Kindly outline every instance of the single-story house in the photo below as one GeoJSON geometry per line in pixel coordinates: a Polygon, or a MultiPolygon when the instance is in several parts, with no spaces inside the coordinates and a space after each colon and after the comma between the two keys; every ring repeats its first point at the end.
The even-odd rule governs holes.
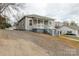
{"type": "Polygon", "coordinates": [[[17,30],[33,31],[33,32],[43,32],[43,33],[47,33],[50,34],[54,36],[54,35],[73,34],[79,37],[79,27],[77,26],[62,25],[62,26],[59,26],[59,23],[58,24],[56,24],[56,22],[54,21],[54,19],[45,16],[39,16],[39,15],[27,15],[27,16],[25,16],[17,22],[16,27],[17,30]],[[57,26],[56,25],[57,25],[57,26]],[[58,27],[59,26],[59,27],[58,27]]]}
{"type": "Polygon", "coordinates": [[[52,35],[56,34],[55,33],[55,24],[54,19],[44,16],[34,15],[29,15],[25,16],[21,19],[20,19],[16,25],[16,28],[19,30],[23,30],[37,32],[43,32],[48,33],[52,35]]]}
{"type": "Polygon", "coordinates": [[[62,26],[58,29],[59,35],[67,34],[76,35],[78,38],[79,36],[79,27],[77,26],[71,26],[73,25],[66,26],[64,25],[62,26]]]}

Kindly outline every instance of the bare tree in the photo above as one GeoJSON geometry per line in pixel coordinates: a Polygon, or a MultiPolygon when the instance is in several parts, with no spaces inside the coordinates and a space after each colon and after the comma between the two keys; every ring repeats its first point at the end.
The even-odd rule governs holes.
{"type": "Polygon", "coordinates": [[[69,26],[69,22],[68,21],[64,21],[63,24],[64,25],[69,26]]]}
{"type": "Polygon", "coordinates": [[[14,9],[18,11],[19,11],[20,7],[21,9],[24,8],[23,4],[25,3],[19,4],[21,3],[0,3],[0,14],[9,6],[10,6],[14,9]]]}
{"type": "Polygon", "coordinates": [[[10,5],[12,4],[9,3],[0,3],[0,14],[10,5]]]}
{"type": "Polygon", "coordinates": [[[73,21],[71,21],[70,25],[74,26],[78,26],[76,25],[78,24],[73,21]]]}
{"type": "MultiPolygon", "coordinates": [[[[19,13],[21,13],[19,12],[25,8],[25,4],[23,3],[0,3],[0,16],[5,16],[3,17],[9,16],[11,16],[14,17],[19,19],[17,19],[16,20],[20,19],[18,18],[20,17],[20,15],[16,15],[14,14],[14,10],[15,10],[19,13]],[[8,15],[5,15],[6,12],[8,15]],[[19,17],[18,17],[18,16],[19,16],[19,17]]],[[[23,15],[21,15],[21,16],[22,16],[23,15]]]]}

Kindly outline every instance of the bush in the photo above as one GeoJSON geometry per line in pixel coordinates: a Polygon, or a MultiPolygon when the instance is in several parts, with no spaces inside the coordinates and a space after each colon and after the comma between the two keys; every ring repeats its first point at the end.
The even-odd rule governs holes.
{"type": "Polygon", "coordinates": [[[74,34],[68,34],[68,33],[65,35],[76,35],[74,34]]]}
{"type": "Polygon", "coordinates": [[[8,23],[3,23],[1,24],[0,22],[0,29],[3,29],[11,27],[12,26],[8,23]]]}
{"type": "Polygon", "coordinates": [[[0,17],[0,29],[3,29],[11,27],[11,24],[7,23],[5,18],[1,16],[0,17]]]}
{"type": "Polygon", "coordinates": [[[76,35],[72,33],[72,31],[69,31],[65,34],[68,35],[76,35]]]}

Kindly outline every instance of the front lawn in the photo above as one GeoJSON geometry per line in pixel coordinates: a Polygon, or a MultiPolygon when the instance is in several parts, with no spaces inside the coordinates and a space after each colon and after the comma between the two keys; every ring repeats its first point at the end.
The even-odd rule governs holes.
{"type": "Polygon", "coordinates": [[[70,37],[70,38],[79,40],[79,37],[78,37],[71,35],[65,35],[66,37],[70,37]]]}
{"type": "Polygon", "coordinates": [[[69,45],[70,47],[75,48],[79,48],[79,41],[75,41],[77,40],[76,39],[78,40],[79,38],[74,36],[66,35],[61,35],[60,37],[59,35],[59,40],[69,45]],[[71,40],[71,38],[73,39],[75,40],[71,40]]]}

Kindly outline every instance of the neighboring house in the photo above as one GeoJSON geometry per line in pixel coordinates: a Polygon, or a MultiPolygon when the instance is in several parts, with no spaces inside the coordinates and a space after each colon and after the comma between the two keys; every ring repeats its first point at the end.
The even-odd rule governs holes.
{"type": "Polygon", "coordinates": [[[63,22],[60,22],[56,21],[55,23],[55,27],[59,27],[63,26],[63,22]]]}
{"type": "Polygon", "coordinates": [[[68,34],[68,33],[76,35],[78,38],[79,36],[79,27],[77,26],[64,26],[66,25],[63,26],[58,29],[59,35],[68,34]]]}
{"type": "Polygon", "coordinates": [[[37,32],[43,32],[48,33],[52,35],[54,35],[55,29],[55,24],[54,19],[48,17],[36,15],[26,15],[28,16],[24,16],[20,21],[19,20],[16,26],[17,29],[22,30],[30,31],[37,32]]]}

